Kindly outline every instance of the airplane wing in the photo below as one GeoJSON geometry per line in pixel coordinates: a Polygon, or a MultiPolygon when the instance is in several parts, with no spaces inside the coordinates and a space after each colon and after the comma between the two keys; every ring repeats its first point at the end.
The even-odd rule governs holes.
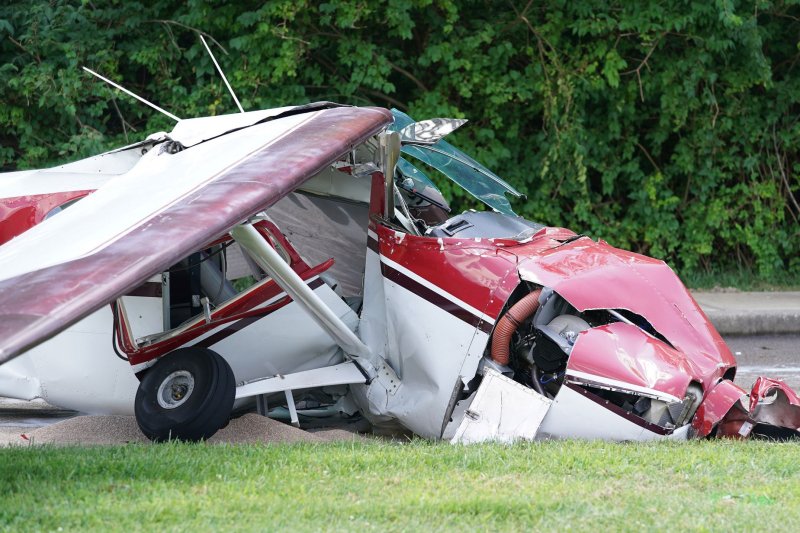
{"type": "Polygon", "coordinates": [[[131,171],[111,181],[69,209],[31,229],[0,247],[0,365],[56,334],[151,277],[259,211],[264,210],[392,121],[391,112],[377,108],[340,107],[313,109],[279,116],[214,137],[178,152],[170,141],[154,146],[131,171]]]}

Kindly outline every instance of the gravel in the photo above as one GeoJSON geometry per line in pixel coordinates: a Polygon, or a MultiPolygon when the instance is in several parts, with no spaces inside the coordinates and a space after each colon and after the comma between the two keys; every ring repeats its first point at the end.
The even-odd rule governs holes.
{"type": "Polygon", "coordinates": [[[130,442],[148,442],[148,439],[140,431],[133,416],[111,415],[87,415],[72,418],[33,430],[27,435],[33,444],[58,444],[62,445],[75,444],[124,444],[130,442]]]}
{"type": "MultiPolygon", "coordinates": [[[[0,445],[4,444],[107,445],[150,442],[140,431],[133,416],[109,415],[86,415],[71,418],[23,433],[25,437],[10,427],[6,435],[0,432],[0,445]]],[[[230,420],[228,426],[219,431],[207,441],[212,444],[263,443],[285,443],[304,442],[321,443],[346,440],[367,440],[364,436],[342,429],[322,429],[311,433],[269,418],[252,413],[230,420]]]]}
{"type": "Polygon", "coordinates": [[[207,441],[211,443],[281,443],[304,442],[323,442],[313,434],[286,424],[253,413],[249,413],[230,421],[229,425],[218,432],[207,441]]]}

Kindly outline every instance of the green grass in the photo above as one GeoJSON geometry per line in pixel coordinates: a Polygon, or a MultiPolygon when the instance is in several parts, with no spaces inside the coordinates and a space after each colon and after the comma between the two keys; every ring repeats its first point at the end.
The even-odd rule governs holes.
{"type": "Polygon", "coordinates": [[[645,444],[612,444],[600,442],[550,442],[514,445],[456,446],[417,441],[408,444],[368,443],[215,446],[179,444],[81,448],[33,447],[0,450],[0,528],[10,531],[55,530],[151,531],[156,530],[322,530],[431,531],[570,529],[585,530],[753,530],[778,527],[788,531],[800,528],[800,464],[797,445],[731,441],[645,444]]]}

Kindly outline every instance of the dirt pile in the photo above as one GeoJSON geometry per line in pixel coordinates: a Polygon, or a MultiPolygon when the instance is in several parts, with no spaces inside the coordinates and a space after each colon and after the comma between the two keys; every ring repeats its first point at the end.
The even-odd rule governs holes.
{"type": "Polygon", "coordinates": [[[257,414],[250,413],[231,420],[228,426],[219,431],[207,441],[211,443],[280,443],[303,442],[322,442],[322,440],[311,433],[257,414]]]}
{"type": "Polygon", "coordinates": [[[72,418],[33,430],[27,435],[33,444],[56,444],[60,445],[79,444],[91,445],[96,444],[123,444],[131,442],[149,442],[139,429],[133,416],[109,415],[86,415],[72,418]]]}
{"type": "MultiPolygon", "coordinates": [[[[107,445],[150,442],[140,431],[133,416],[109,415],[85,415],[68,419],[27,432],[28,444],[85,445],[107,445]]],[[[317,430],[313,433],[252,413],[231,420],[228,426],[219,431],[207,441],[212,444],[313,442],[319,443],[346,440],[362,440],[366,437],[341,429],[331,429],[317,430]]],[[[20,439],[19,444],[27,443],[20,439]]]]}

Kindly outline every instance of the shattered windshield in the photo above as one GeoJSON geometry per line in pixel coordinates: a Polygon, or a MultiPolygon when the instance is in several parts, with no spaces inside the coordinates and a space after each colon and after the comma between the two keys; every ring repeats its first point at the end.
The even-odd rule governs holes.
{"type": "Polygon", "coordinates": [[[397,163],[397,169],[402,179],[398,179],[397,185],[408,192],[414,194],[435,205],[444,209],[448,212],[450,211],[449,204],[435,185],[423,172],[403,158],[400,158],[397,163]]]}
{"type": "MultiPolygon", "coordinates": [[[[472,195],[496,211],[511,215],[515,214],[505,194],[510,194],[515,197],[523,196],[498,176],[479,163],[445,141],[441,140],[430,146],[404,145],[401,152],[407,156],[416,159],[439,171],[472,195]]],[[[430,188],[437,189],[431,180],[422,172],[402,157],[398,163],[398,168],[404,177],[410,177],[420,189],[430,188]]],[[[394,123],[389,127],[393,131],[398,131],[415,121],[411,117],[393,108],[394,123]]]]}

